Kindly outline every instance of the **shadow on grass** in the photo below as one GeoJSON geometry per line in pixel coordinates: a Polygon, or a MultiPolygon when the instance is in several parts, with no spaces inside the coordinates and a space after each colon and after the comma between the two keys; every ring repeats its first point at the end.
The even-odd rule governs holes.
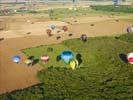
{"type": "Polygon", "coordinates": [[[59,55],[56,57],[56,61],[59,62],[61,59],[61,55],[59,55]]]}
{"type": "Polygon", "coordinates": [[[29,56],[28,59],[33,60],[34,58],[34,56],[29,56]]]}
{"type": "Polygon", "coordinates": [[[37,64],[39,61],[39,59],[33,59],[33,65],[37,64]]]}
{"type": "Polygon", "coordinates": [[[77,54],[76,57],[77,61],[78,59],[79,65],[82,63],[82,55],[81,54],[77,54]]]}
{"type": "Polygon", "coordinates": [[[119,55],[120,59],[124,62],[127,63],[128,63],[128,62],[126,54],[122,53],[120,54],[119,55]]]}
{"type": "Polygon", "coordinates": [[[29,56],[28,59],[33,60],[33,65],[37,64],[39,61],[39,59],[38,58],[34,58],[34,56],[29,56]]]}

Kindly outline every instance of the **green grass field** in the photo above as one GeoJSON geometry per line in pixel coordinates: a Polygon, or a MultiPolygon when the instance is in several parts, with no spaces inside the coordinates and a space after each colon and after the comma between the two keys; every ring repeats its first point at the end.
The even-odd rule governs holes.
{"type": "MultiPolygon", "coordinates": [[[[48,13],[50,18],[53,19],[62,19],[77,16],[75,17],[84,16],[89,16],[94,14],[95,15],[117,15],[118,16],[123,15],[123,16],[128,14],[123,11],[118,11],[116,12],[112,10],[113,11],[109,11],[103,10],[98,8],[98,11],[96,8],[100,6],[93,6],[90,8],[91,7],[84,8],[78,7],[76,11],[72,10],[70,10],[67,8],[60,8],[46,11],[46,13],[48,13]]],[[[106,10],[106,6],[102,6],[105,8],[106,10]]]]}
{"type": "MultiPolygon", "coordinates": [[[[17,14],[28,14],[26,13],[35,14],[49,14],[49,17],[52,19],[62,19],[71,17],[76,16],[89,16],[91,14],[104,15],[102,14],[107,15],[126,15],[130,13],[133,13],[133,8],[129,7],[125,5],[126,6],[120,6],[116,8],[114,6],[110,5],[106,6],[93,6],[84,8],[80,7],[77,7],[77,9],[75,12],[74,9],[70,10],[67,8],[60,8],[48,10],[35,10],[37,9],[33,10],[17,10],[17,14]]],[[[2,14],[4,13],[0,12],[0,16],[4,15],[2,14]]],[[[8,14],[11,15],[13,14],[8,14]]]]}
{"type": "Polygon", "coordinates": [[[50,61],[46,64],[39,62],[39,64],[43,65],[44,69],[38,73],[38,77],[42,82],[42,84],[25,89],[6,94],[0,96],[0,100],[132,100],[133,96],[133,65],[128,64],[126,61],[125,57],[127,53],[132,52],[133,52],[133,34],[128,34],[117,37],[100,37],[88,38],[88,42],[84,43],[78,39],[67,40],[61,43],[62,44],[35,47],[23,50],[23,52],[28,56],[26,57],[33,56],[37,59],[39,59],[40,55],[44,54],[48,54],[50,57],[50,61]],[[65,67],[65,65],[62,61],[58,62],[56,61],[56,57],[64,50],[68,50],[68,49],[74,52],[75,56],[80,53],[81,61],[80,68],[78,68],[74,71],[65,67]],[[51,47],[53,48],[53,52],[48,52],[46,48],[51,47]]]}
{"type": "Polygon", "coordinates": [[[122,5],[118,6],[120,7],[115,7],[112,5],[108,6],[110,5],[105,5],[107,6],[91,6],[91,8],[98,11],[102,11],[113,12],[118,12],[129,13],[133,13],[133,8],[128,6],[122,5]]]}

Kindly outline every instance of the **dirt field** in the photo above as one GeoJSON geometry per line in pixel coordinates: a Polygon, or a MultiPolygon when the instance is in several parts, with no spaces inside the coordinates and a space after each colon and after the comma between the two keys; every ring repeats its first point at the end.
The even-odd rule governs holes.
{"type": "Polygon", "coordinates": [[[7,29],[0,31],[0,37],[4,37],[6,39],[2,41],[0,41],[0,94],[3,93],[12,91],[18,89],[22,89],[33,85],[39,83],[39,81],[36,76],[37,72],[43,68],[37,64],[32,67],[27,67],[24,63],[25,58],[26,60],[26,56],[19,50],[26,48],[34,47],[39,45],[43,45],[55,43],[58,43],[62,41],[70,38],[71,37],[68,37],[68,33],[72,33],[74,34],[71,38],[77,38],[82,34],[84,33],[88,35],[89,37],[102,36],[110,36],[118,34],[121,34],[126,32],[125,28],[133,23],[132,23],[120,20],[119,22],[116,22],[114,18],[108,18],[103,16],[102,18],[98,17],[79,18],[77,23],[72,23],[74,24],[70,25],[64,22],[58,21],[50,21],[50,19],[40,18],[34,17],[28,15],[24,16],[13,16],[9,18],[10,17],[6,17],[0,18],[7,21],[5,22],[9,24],[8,25],[7,29]],[[51,37],[47,37],[45,30],[53,23],[59,27],[60,28],[60,26],[67,25],[69,29],[69,32],[65,33],[61,32],[61,34],[56,34],[57,29],[53,32],[55,35],[51,37]],[[12,57],[15,55],[20,55],[22,59],[22,61],[18,64],[16,64],[12,62],[12,57]],[[59,40],[56,40],[57,35],[58,36],[60,35],[63,37],[59,40]],[[32,33],[30,35],[26,35],[27,31],[32,33]],[[92,27],[91,24],[95,24],[92,27]],[[31,20],[29,21],[27,23],[27,20],[31,20]],[[32,21],[33,22],[35,23],[33,25],[32,21]]]}
{"type": "Polygon", "coordinates": [[[126,33],[126,27],[132,24],[130,22],[122,21],[121,20],[118,22],[117,22],[114,20],[109,20],[111,21],[96,22],[90,23],[86,23],[71,25],[69,27],[69,31],[71,31],[73,33],[77,34],[77,36],[79,36],[84,33],[85,35],[86,33],[89,37],[100,36],[110,36],[120,34],[126,33]],[[93,24],[95,26],[90,26],[93,24]]]}

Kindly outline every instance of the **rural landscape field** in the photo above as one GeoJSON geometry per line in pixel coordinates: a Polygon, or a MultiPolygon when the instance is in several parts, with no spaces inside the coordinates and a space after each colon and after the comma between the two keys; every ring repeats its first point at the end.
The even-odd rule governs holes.
{"type": "Polygon", "coordinates": [[[133,100],[133,38],[133,2],[125,0],[116,0],[112,1],[108,0],[100,1],[95,0],[89,1],[57,1],[53,1],[45,0],[47,1],[31,0],[27,1],[23,0],[10,0],[5,2],[4,0],[0,2],[0,100],[133,100]],[[132,58],[128,59],[128,58],[131,53],[132,58]]]}

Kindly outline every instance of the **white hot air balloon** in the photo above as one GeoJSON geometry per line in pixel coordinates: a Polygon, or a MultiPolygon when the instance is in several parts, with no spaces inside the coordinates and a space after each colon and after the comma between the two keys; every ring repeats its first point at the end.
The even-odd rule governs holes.
{"type": "Polygon", "coordinates": [[[127,55],[127,59],[130,64],[133,64],[133,53],[128,53],[127,55]]]}

